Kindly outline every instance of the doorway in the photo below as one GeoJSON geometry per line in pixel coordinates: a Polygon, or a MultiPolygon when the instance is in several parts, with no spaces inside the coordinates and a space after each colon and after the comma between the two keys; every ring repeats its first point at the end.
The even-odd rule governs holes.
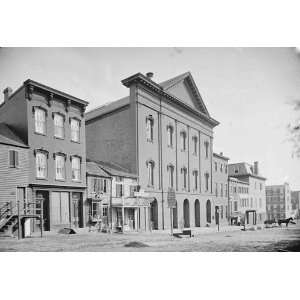
{"type": "MultiPolygon", "coordinates": [[[[81,227],[83,226],[82,221],[82,193],[80,192],[74,192],[72,193],[71,210],[71,222],[73,226],[82,228],[81,227]]],[[[100,212],[100,216],[102,213],[103,212],[100,212]]]]}
{"type": "Polygon", "coordinates": [[[195,204],[195,227],[200,227],[200,203],[198,199],[196,199],[195,204]]]}
{"type": "Polygon", "coordinates": [[[184,211],[184,228],[189,228],[190,226],[190,217],[189,206],[189,202],[186,198],[184,201],[183,209],[184,211]]]}
{"type": "Polygon", "coordinates": [[[211,201],[209,200],[207,200],[206,205],[206,215],[207,223],[211,223],[211,201]]]}
{"type": "MultiPolygon", "coordinates": [[[[40,201],[37,200],[40,199],[43,201],[43,220],[42,225],[44,230],[46,231],[50,231],[50,218],[49,199],[49,191],[39,190],[37,191],[36,192],[36,200],[37,198],[36,205],[36,209],[40,209],[41,205],[40,201]]],[[[40,228],[41,225],[39,219],[37,222],[40,228]]]]}
{"type": "Polygon", "coordinates": [[[173,228],[177,229],[178,227],[178,213],[177,200],[176,202],[176,206],[172,209],[173,215],[173,228]]]}
{"type": "Polygon", "coordinates": [[[154,199],[151,203],[150,210],[151,214],[151,218],[150,218],[152,226],[152,229],[157,230],[158,228],[158,204],[156,199],[154,199]]]}

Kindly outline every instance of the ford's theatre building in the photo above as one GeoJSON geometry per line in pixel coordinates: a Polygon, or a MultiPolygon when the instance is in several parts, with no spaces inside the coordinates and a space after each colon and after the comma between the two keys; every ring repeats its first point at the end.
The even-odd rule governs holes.
{"type": "Polygon", "coordinates": [[[174,228],[180,228],[206,226],[208,224],[215,225],[215,212],[213,178],[213,128],[219,124],[216,120],[211,117],[200,94],[191,74],[188,72],[159,84],[152,79],[153,74],[149,73],[145,76],[139,73],[121,81],[129,90],[129,96],[92,110],[86,114],[86,136],[87,156],[91,159],[117,163],[130,172],[137,175],[139,185],[152,198],[149,210],[140,209],[138,215],[140,223],[144,223],[144,219],[149,219],[153,229],[165,229],[170,228],[170,211],[168,207],[167,198],[168,189],[171,187],[175,190],[177,203],[176,208],[172,209],[174,228]]]}

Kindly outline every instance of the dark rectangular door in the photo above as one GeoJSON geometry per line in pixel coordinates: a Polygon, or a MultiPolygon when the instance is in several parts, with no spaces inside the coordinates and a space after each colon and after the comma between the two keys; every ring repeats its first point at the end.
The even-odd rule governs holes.
{"type": "Polygon", "coordinates": [[[71,212],[72,216],[72,224],[76,227],[83,227],[82,206],[82,193],[80,192],[73,192],[72,195],[72,208],[71,212]]]}
{"type": "MultiPolygon", "coordinates": [[[[47,191],[39,190],[37,191],[36,192],[36,208],[39,209],[41,204],[39,200],[40,199],[44,200],[43,201],[43,228],[45,231],[49,231],[50,229],[50,219],[49,200],[49,192],[47,191]]],[[[37,212],[39,212],[38,210],[37,212]]],[[[38,220],[37,222],[39,222],[38,220]]]]}

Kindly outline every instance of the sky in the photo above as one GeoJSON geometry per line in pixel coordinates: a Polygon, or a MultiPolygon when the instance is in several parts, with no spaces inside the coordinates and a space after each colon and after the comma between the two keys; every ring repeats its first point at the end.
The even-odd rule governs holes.
{"type": "Polygon", "coordinates": [[[300,54],[293,48],[158,48],[0,48],[0,88],[2,92],[9,85],[14,91],[28,78],[65,92],[89,102],[88,110],[103,104],[128,95],[129,90],[121,84],[121,80],[139,72],[143,73],[154,72],[154,80],[158,83],[188,71],[191,72],[211,116],[221,123],[214,130],[214,152],[221,152],[230,158],[230,163],[259,161],[260,174],[267,178],[266,184],[281,184],[288,181],[294,190],[300,190],[300,158],[293,157],[293,146],[289,139],[287,125],[299,118],[300,111],[294,110],[293,101],[300,99],[300,54]]]}

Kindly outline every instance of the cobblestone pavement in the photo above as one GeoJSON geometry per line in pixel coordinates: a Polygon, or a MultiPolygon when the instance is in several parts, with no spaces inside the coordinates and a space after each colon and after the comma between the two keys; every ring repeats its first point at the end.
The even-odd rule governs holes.
{"type": "Polygon", "coordinates": [[[66,235],[54,233],[48,233],[42,238],[37,236],[20,240],[13,238],[0,238],[0,251],[106,251],[145,251],[149,252],[156,251],[222,251],[226,252],[231,251],[247,252],[260,251],[300,251],[300,223],[287,227],[279,227],[253,231],[245,231],[238,230],[226,232],[212,232],[196,233],[194,237],[185,237],[181,238],[171,237],[169,232],[137,233],[113,234],[108,234],[82,231],[77,234],[71,235],[66,235]]]}

